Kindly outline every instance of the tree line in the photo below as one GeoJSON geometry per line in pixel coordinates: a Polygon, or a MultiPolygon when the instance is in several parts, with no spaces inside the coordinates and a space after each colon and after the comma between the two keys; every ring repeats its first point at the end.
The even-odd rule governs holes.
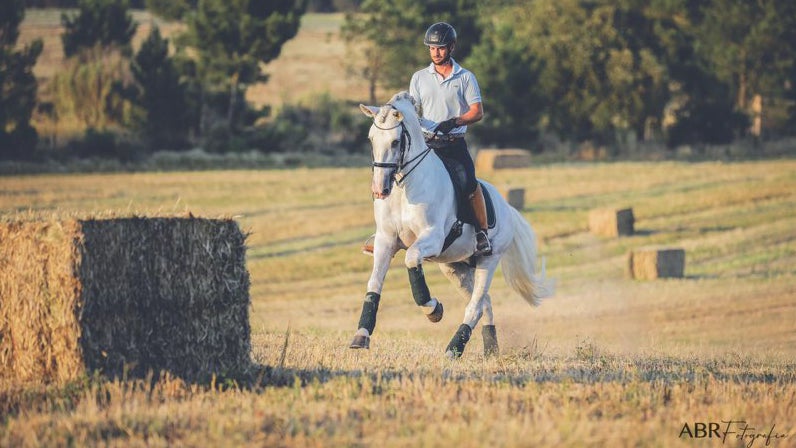
{"type": "MultiPolygon", "coordinates": [[[[155,25],[136,53],[132,50],[131,41],[137,29],[127,0],[77,0],[77,8],[63,13],[61,19],[64,30],[61,37],[66,64],[55,75],[49,85],[51,102],[38,106],[56,122],[76,121],[87,127],[86,138],[74,144],[74,152],[80,155],[133,156],[143,148],[181,149],[195,143],[223,148],[262,112],[252,110],[245,104],[244,95],[248,86],[263,79],[259,66],[279,56],[282,45],[297,33],[305,6],[303,1],[208,0],[148,1],[146,6],[158,15],[185,22],[186,30],[173,41],[176,52],[169,51],[171,44],[155,25]],[[132,132],[140,136],[138,148],[117,144],[117,136],[132,132]]],[[[0,22],[0,62],[0,82],[5,93],[0,106],[0,154],[5,158],[20,158],[35,145],[36,133],[29,124],[38,96],[38,86],[31,72],[42,47],[40,40],[19,50],[16,43],[26,4],[21,0],[4,1],[0,22]]]]}
{"type": "MultiPolygon", "coordinates": [[[[405,89],[412,72],[429,63],[427,50],[422,46],[422,33],[429,24],[438,21],[452,22],[460,35],[454,57],[478,75],[488,116],[471,130],[482,144],[520,146],[535,150],[545,149],[537,143],[544,134],[575,142],[589,141],[619,147],[631,140],[665,141],[671,146],[689,143],[720,143],[747,136],[776,137],[792,134],[796,125],[796,4],[790,0],[649,0],[486,0],[399,0],[391,1],[310,1],[316,10],[348,10],[341,32],[350,51],[349,70],[369,85],[373,103],[378,89],[405,89]]],[[[51,116],[55,121],[78,120],[88,128],[84,141],[73,143],[76,154],[128,156],[144,148],[177,149],[199,144],[208,150],[224,151],[253,148],[276,150],[334,140],[342,146],[356,145],[365,131],[344,103],[326,95],[314,106],[291,105],[283,108],[264,128],[251,125],[271,113],[268,108],[254,110],[245,100],[245,92],[253,83],[267,81],[259,67],[279,56],[283,44],[295,36],[309,2],[298,0],[146,0],[144,4],[121,0],[26,1],[6,0],[0,6],[0,158],[21,158],[36,146],[37,132],[30,124],[34,112],[51,116]],[[75,7],[62,14],[64,54],[68,61],[48,85],[50,102],[39,102],[39,87],[32,70],[42,50],[41,40],[18,46],[19,27],[28,6],[75,7]],[[155,26],[135,53],[130,42],[137,29],[129,8],[141,5],[159,17],[184,23],[185,31],[168,41],[155,26]],[[117,136],[134,134],[140,146],[133,149],[120,143],[117,136]]]]}
{"type": "Polygon", "coordinates": [[[471,129],[486,144],[529,146],[542,133],[552,133],[565,140],[620,145],[629,139],[665,141],[671,146],[689,143],[724,143],[743,136],[776,137],[792,134],[796,120],[796,2],[789,0],[544,0],[440,0],[436,1],[400,0],[389,2],[365,0],[357,13],[347,14],[343,36],[364,55],[351,68],[373,87],[399,88],[406,85],[412,70],[428,63],[428,57],[417,36],[433,21],[444,20],[454,24],[460,36],[454,57],[478,76],[484,98],[486,119],[471,129]]]}

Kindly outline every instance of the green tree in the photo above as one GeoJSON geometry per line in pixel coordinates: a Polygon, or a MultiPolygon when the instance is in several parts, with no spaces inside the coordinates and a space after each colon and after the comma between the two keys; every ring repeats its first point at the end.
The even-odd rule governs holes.
{"type": "Polygon", "coordinates": [[[130,63],[130,69],[135,81],[131,99],[143,112],[139,125],[148,141],[156,147],[177,148],[185,145],[189,126],[189,110],[186,98],[186,88],[180,81],[180,76],[169,54],[169,41],[161,36],[159,28],[155,26],[130,63]]]}
{"type": "Polygon", "coordinates": [[[30,121],[36,102],[38,84],[32,70],[43,48],[41,40],[37,40],[20,49],[16,47],[19,34],[19,26],[25,15],[25,2],[21,0],[7,0],[0,3],[0,158],[18,158],[29,152],[36,143],[37,137],[36,131],[30,126],[30,121]]]}
{"type": "Polygon", "coordinates": [[[198,52],[198,71],[204,88],[211,91],[220,89],[227,92],[226,123],[228,128],[233,129],[242,107],[245,91],[251,83],[267,79],[261,74],[260,64],[265,64],[278,57],[283,44],[296,35],[304,9],[304,1],[224,0],[205,0],[198,3],[197,9],[187,17],[188,29],[185,41],[198,52]]]}
{"type": "Polygon", "coordinates": [[[97,45],[104,47],[117,46],[125,55],[131,52],[130,44],[137,26],[128,12],[128,0],[79,0],[77,15],[62,14],[61,20],[65,29],[62,38],[64,53],[67,58],[77,54],[83,49],[90,49],[97,45]]]}
{"type": "Polygon", "coordinates": [[[673,147],[678,145],[699,143],[720,144],[729,143],[741,134],[749,125],[748,117],[735,109],[733,99],[728,86],[720,81],[713,75],[700,70],[694,70],[687,84],[675,83],[674,99],[671,104],[677,104],[679,99],[681,103],[671,109],[671,121],[664,130],[666,144],[673,147]]]}
{"type": "Polygon", "coordinates": [[[365,0],[357,13],[348,13],[341,31],[349,49],[349,69],[367,80],[370,87],[371,102],[375,102],[375,93],[377,86],[396,89],[406,88],[413,72],[429,62],[428,50],[423,46],[423,35],[428,26],[442,20],[453,25],[459,37],[454,55],[457,61],[464,61],[481,38],[478,3],[473,0],[398,0],[391,2],[375,0],[365,0]]]}
{"type": "Polygon", "coordinates": [[[785,98],[790,104],[787,109],[788,116],[787,120],[787,124],[790,130],[789,134],[792,135],[796,134],[796,63],[791,68],[789,79],[786,83],[787,89],[786,87],[785,98]]]}
{"type": "Polygon", "coordinates": [[[516,146],[530,148],[538,136],[540,121],[547,108],[547,98],[539,84],[539,79],[542,65],[531,53],[524,42],[516,38],[512,27],[505,23],[498,22],[485,28],[480,44],[474,48],[468,62],[470,69],[477,74],[485,105],[486,119],[471,129],[482,143],[504,146],[516,146]]]}
{"type": "Polygon", "coordinates": [[[197,7],[198,0],[146,0],[146,8],[155,14],[169,20],[179,20],[181,19],[197,7]]]}
{"type": "Polygon", "coordinates": [[[642,135],[648,118],[663,109],[667,77],[666,64],[650,45],[649,20],[636,9],[611,2],[584,2],[576,0],[538,0],[529,7],[512,7],[507,11],[520,40],[527,42],[531,52],[545,64],[540,81],[551,101],[547,116],[550,129],[562,135],[581,140],[614,141],[631,132],[642,135]]]}
{"type": "Polygon", "coordinates": [[[748,110],[749,102],[754,95],[782,96],[791,70],[796,61],[796,4],[791,0],[761,0],[752,2],[744,0],[712,0],[702,9],[702,19],[694,29],[699,40],[696,50],[708,62],[710,70],[722,81],[730,86],[737,108],[743,111],[748,110]]]}

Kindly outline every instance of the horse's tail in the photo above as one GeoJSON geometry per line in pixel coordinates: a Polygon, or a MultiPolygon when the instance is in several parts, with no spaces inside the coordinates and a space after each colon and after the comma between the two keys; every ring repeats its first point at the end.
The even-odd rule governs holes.
{"type": "Polygon", "coordinates": [[[530,225],[516,209],[509,207],[514,234],[511,244],[502,259],[502,267],[506,283],[524,298],[531,306],[538,306],[542,299],[553,295],[555,286],[553,281],[546,278],[544,258],[542,262],[541,273],[537,274],[536,269],[536,257],[537,245],[536,236],[530,225]]]}

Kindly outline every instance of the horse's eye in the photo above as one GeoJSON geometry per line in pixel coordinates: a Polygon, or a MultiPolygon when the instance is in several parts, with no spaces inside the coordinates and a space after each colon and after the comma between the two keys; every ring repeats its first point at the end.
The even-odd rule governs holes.
{"type": "Polygon", "coordinates": [[[399,141],[397,140],[393,140],[391,144],[392,148],[396,148],[399,144],[399,141]]]}

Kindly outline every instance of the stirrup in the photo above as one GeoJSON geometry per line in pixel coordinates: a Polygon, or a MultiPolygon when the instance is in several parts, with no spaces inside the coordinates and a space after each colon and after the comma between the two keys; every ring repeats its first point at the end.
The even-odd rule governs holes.
{"type": "Polygon", "coordinates": [[[476,248],[474,254],[476,256],[487,256],[492,255],[492,247],[486,232],[483,230],[481,230],[476,233],[476,248]]]}
{"type": "Polygon", "coordinates": [[[366,240],[361,249],[363,254],[371,256],[373,256],[374,247],[375,241],[375,234],[373,234],[366,240]]]}

